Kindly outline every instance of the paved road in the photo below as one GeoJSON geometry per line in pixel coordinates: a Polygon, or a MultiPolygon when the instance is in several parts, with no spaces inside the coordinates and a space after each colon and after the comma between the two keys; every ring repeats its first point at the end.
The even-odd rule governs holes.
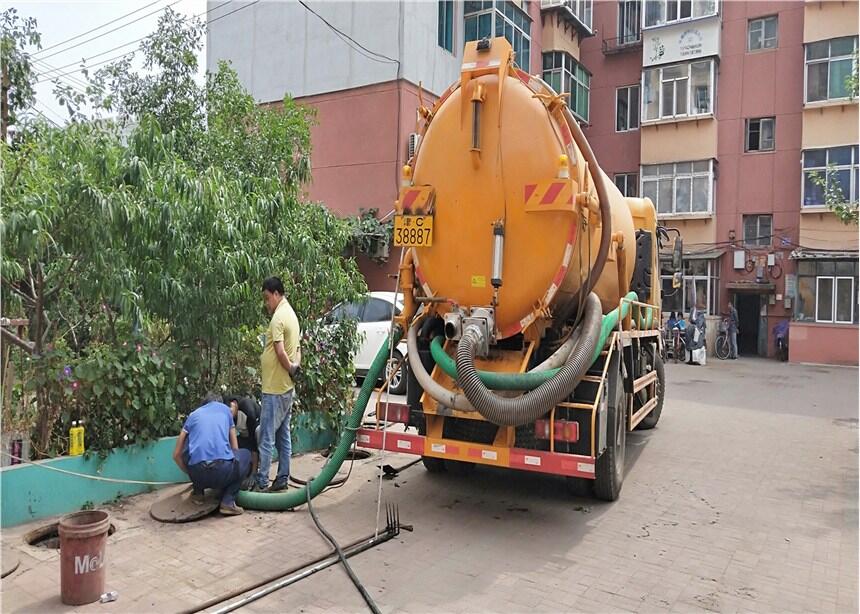
{"type": "MultiPolygon", "coordinates": [[[[514,611],[649,612],[856,612],[858,608],[857,369],[793,366],[755,358],[697,366],[669,364],[666,408],[657,430],[628,436],[627,475],[620,501],[610,504],[569,496],[558,478],[481,467],[470,476],[430,475],[418,464],[383,485],[383,500],[398,504],[403,521],[414,524],[415,531],[350,560],[383,611],[434,612],[514,611]]],[[[255,577],[322,554],[328,550],[305,513],[255,513],[232,519],[211,518],[188,526],[156,525],[144,515],[155,495],[143,495],[114,511],[121,529],[111,539],[109,586],[120,591],[118,603],[86,607],[84,611],[175,610],[238,586],[255,577]]],[[[323,523],[344,543],[373,531],[376,505],[378,457],[356,464],[347,486],[320,496],[316,505],[323,523]]],[[[333,568],[256,602],[242,611],[365,611],[363,603],[341,568],[333,568]]],[[[3,612],[58,610],[56,559],[39,561],[22,554],[22,569],[3,582],[3,612]]],[[[295,472],[310,476],[322,463],[320,456],[296,458],[295,472]]],[[[412,458],[387,454],[384,462],[397,466],[412,458]]],[[[4,532],[4,542],[15,539],[17,530],[4,532]]]]}

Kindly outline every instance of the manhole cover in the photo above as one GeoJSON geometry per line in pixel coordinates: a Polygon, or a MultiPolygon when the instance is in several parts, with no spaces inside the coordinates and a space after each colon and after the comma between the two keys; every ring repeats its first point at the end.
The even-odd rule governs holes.
{"type": "MultiPolygon", "coordinates": [[[[351,449],[346,455],[345,460],[362,460],[370,458],[371,454],[369,451],[356,449],[355,450],[351,449]]],[[[321,452],[321,455],[325,457],[329,457],[333,451],[328,449],[321,452]]]]}
{"type": "MultiPolygon", "coordinates": [[[[24,535],[24,540],[27,544],[38,548],[53,549],[59,549],[60,545],[58,529],[58,523],[54,523],[37,528],[24,535]]],[[[117,531],[115,525],[110,524],[108,532],[108,536],[113,534],[117,531]]]]}

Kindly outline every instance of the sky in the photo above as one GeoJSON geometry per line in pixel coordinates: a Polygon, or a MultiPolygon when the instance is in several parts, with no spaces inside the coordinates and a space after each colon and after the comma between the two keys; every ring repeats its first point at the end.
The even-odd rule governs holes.
{"type": "MultiPolygon", "coordinates": [[[[159,17],[168,6],[179,13],[189,16],[203,14],[207,11],[206,0],[139,0],[59,1],[51,2],[18,0],[4,5],[16,7],[19,17],[35,17],[42,37],[42,51],[31,49],[40,79],[66,73],[78,69],[82,58],[91,58],[86,64],[92,66],[138,48],[139,42],[131,43],[155,31],[159,17]],[[93,31],[65,43],[89,30],[93,31]]],[[[48,80],[36,85],[36,108],[53,122],[64,123],[69,114],[56,100],[53,83],[48,80]]],[[[79,71],[60,77],[60,80],[82,90],[83,78],[79,71]]],[[[211,4],[213,8],[210,18],[230,11],[233,1],[223,1],[211,4]]],[[[205,69],[205,39],[200,59],[201,77],[205,69]]],[[[134,54],[133,67],[141,69],[139,54],[134,54]]]]}

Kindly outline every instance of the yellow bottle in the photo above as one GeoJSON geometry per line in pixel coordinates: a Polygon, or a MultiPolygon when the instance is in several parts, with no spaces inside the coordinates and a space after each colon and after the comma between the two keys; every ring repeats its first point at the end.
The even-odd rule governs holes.
{"type": "Polygon", "coordinates": [[[70,440],[70,449],[69,454],[73,456],[83,455],[85,451],[84,438],[85,429],[84,431],[83,421],[77,422],[72,421],[72,426],[69,432],[70,440]]]}

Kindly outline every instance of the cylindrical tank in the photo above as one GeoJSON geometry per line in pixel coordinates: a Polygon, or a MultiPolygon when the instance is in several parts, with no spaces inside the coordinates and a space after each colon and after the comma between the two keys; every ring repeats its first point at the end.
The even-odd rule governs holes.
{"type": "MultiPolygon", "coordinates": [[[[494,291],[491,279],[493,270],[494,230],[501,223],[505,229],[502,280],[495,312],[498,339],[518,333],[536,319],[558,312],[566,303],[574,299],[598,253],[601,232],[599,215],[586,225],[576,195],[589,192],[596,201],[592,172],[600,172],[609,194],[612,232],[623,234],[626,276],[625,289],[634,268],[635,238],[630,206],[611,180],[599,169],[586,169],[584,158],[573,142],[562,111],[551,112],[538,93],[551,91],[544,83],[521,72],[500,72],[475,76],[452,88],[441,100],[425,130],[413,163],[413,186],[432,186],[435,193],[433,245],[427,248],[413,248],[419,279],[425,289],[465,307],[491,305],[494,291]],[[476,87],[483,89],[477,129],[474,125],[476,87]],[[476,129],[480,147],[474,148],[476,129]]],[[[619,304],[620,290],[614,246],[610,247],[609,258],[594,289],[606,313],[619,304]]],[[[493,58],[504,52],[507,40],[493,39],[493,58]]]]}

